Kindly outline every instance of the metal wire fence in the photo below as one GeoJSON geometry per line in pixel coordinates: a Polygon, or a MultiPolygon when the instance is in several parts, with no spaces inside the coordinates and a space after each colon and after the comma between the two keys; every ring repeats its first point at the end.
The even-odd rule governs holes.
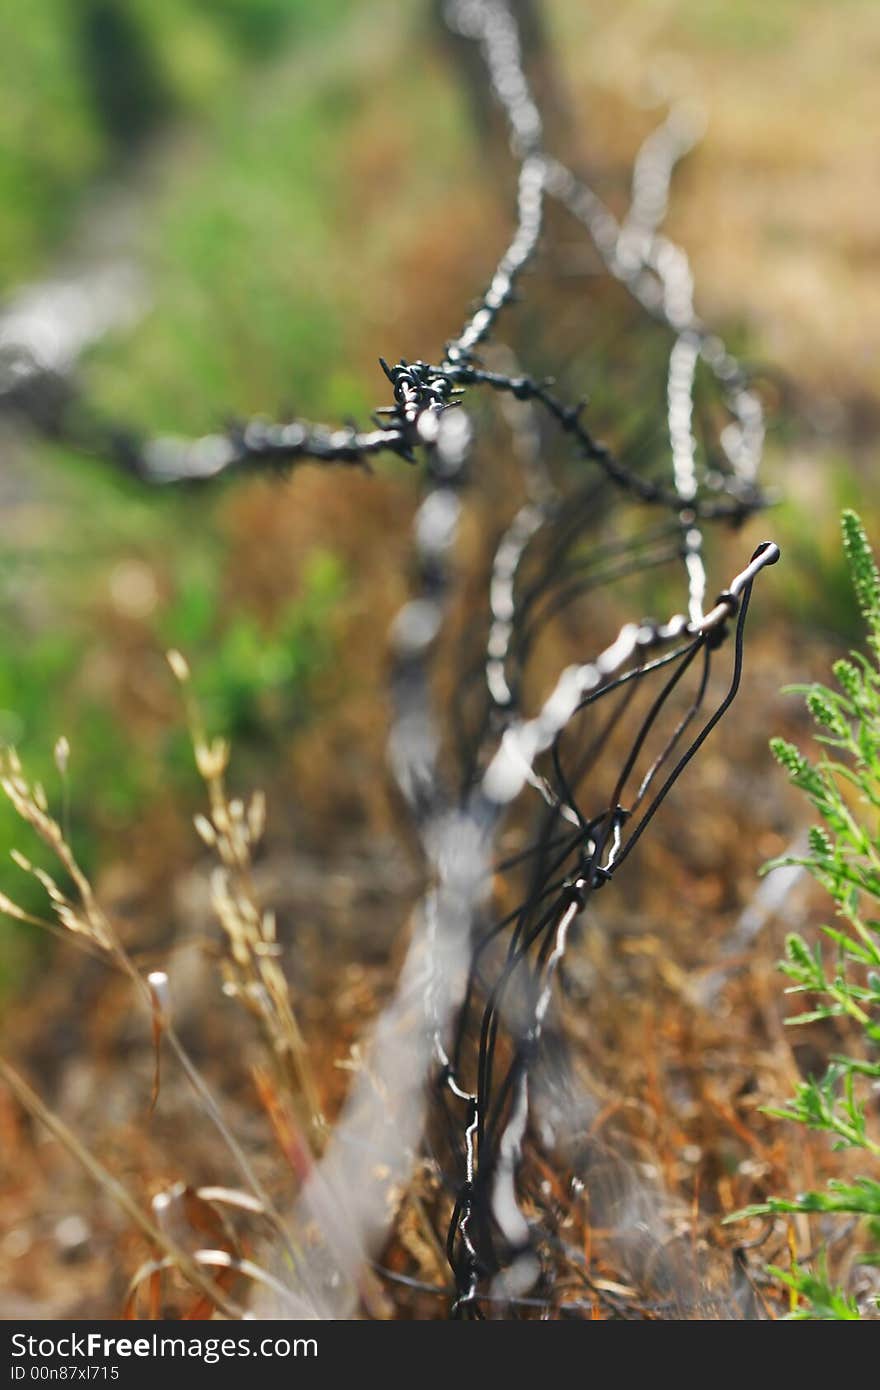
{"type": "MultiPolygon", "coordinates": [[[[637,152],[628,213],[618,220],[590,185],[547,149],[513,10],[506,0],[447,0],[445,23],[480,51],[487,85],[506,119],[517,184],[514,231],[486,289],[438,361],[381,363],[393,396],[366,428],[255,420],[206,438],[140,440],[86,411],[66,378],[13,365],[4,376],[4,401],[46,432],[115,463],[147,483],[200,483],[231,473],[287,469],[303,461],[361,467],[382,452],[423,466],[425,487],[414,525],[415,587],[392,629],[390,764],[422,844],[429,879],[398,993],[380,1023],[369,1076],[341,1116],[334,1144],[303,1198],[303,1212],[323,1223],[327,1254],[321,1312],[345,1312],[338,1275],[379,1254],[388,1229],[382,1201],[354,1192],[365,1151],[397,1181],[422,1144],[432,1145],[452,1206],[445,1246],[454,1284],[453,1316],[480,1317],[489,1307],[525,1300],[541,1277],[541,1232],[520,1199],[519,1178],[526,1144],[540,1142],[531,1115],[535,1086],[547,1084],[546,1039],[557,981],[571,938],[588,924],[593,897],[616,879],[671,790],[733,701],[742,682],[746,623],[755,579],[780,553],[765,541],[715,599],[708,601],[705,531],[722,523],[735,528],[765,504],[757,482],[765,429],[760,395],[723,341],[697,317],[688,256],[661,232],[673,170],[699,134],[693,113],[677,106],[637,152]],[[603,268],[665,337],[665,418],[648,447],[611,448],[594,436],[585,402],[570,402],[500,337],[540,250],[548,202],[559,204],[589,239],[603,268]],[[488,521],[482,607],[466,614],[453,652],[443,636],[461,600],[456,556],[461,517],[492,471],[502,486],[506,516],[488,521]],[[596,642],[628,582],[653,573],[680,573],[683,612],[657,620],[626,621],[609,641],[596,642]],[[507,447],[481,448],[480,427],[490,417],[479,396],[499,403],[507,447]],[[564,647],[579,654],[548,682],[547,652],[564,647]],[[497,851],[501,830],[514,824],[520,840],[515,853],[497,851]],[[698,380],[714,409],[696,410],[698,380]]],[[[554,1037],[554,1085],[566,1085],[565,1046],[554,1037]]]]}

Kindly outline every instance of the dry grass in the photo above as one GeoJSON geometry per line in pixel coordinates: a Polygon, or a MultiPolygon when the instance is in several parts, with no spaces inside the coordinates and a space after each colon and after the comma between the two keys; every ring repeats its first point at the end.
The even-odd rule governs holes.
{"type": "MultiPolygon", "coordinates": [[[[156,1107],[161,1091],[160,1051],[166,1039],[195,1096],[198,1122],[213,1128],[238,1169],[245,1191],[217,1187],[195,1191],[178,1182],[154,1195],[152,1219],[131,1194],[9,1062],[0,1057],[0,1074],[20,1104],[56,1138],[150,1243],[155,1254],[134,1274],[125,1304],[126,1316],[133,1315],[141,1285],[150,1284],[151,1307],[162,1307],[161,1275],[172,1270],[201,1295],[194,1308],[237,1318],[243,1309],[228,1297],[224,1286],[234,1276],[270,1286],[296,1313],[304,1310],[268,1272],[243,1256],[236,1242],[217,1249],[191,1248],[191,1236],[206,1229],[206,1211],[217,1225],[216,1207],[224,1206],[258,1215],[274,1231],[274,1243],[292,1267],[299,1263],[287,1227],[176,1028],[167,971],[142,972],[78,863],[62,827],[50,813],[43,787],[29,782],[13,749],[6,754],[0,787],[18,815],[51,852],[61,869],[57,877],[14,850],[14,862],[44,888],[54,919],[36,917],[3,894],[0,909],[9,917],[51,930],[122,973],[151,1023],[154,1066],[150,1112],[156,1107]],[[219,1282],[205,1272],[220,1270],[219,1282]]],[[[258,1091],[278,1136],[285,1136],[287,1157],[296,1151],[298,1176],[305,1176],[323,1140],[325,1125],[306,1049],[279,962],[274,917],[257,905],[251,858],[265,830],[265,798],[257,792],[247,805],[228,797],[223,783],[230,749],[222,739],[208,740],[189,681],[189,667],[179,652],[169,653],[169,664],[184,693],[195,759],[209,796],[209,815],[197,815],[194,828],[219,861],[212,875],[211,898],[225,945],[220,962],[223,993],[238,1002],[259,1021],[276,1075],[258,1074],[258,1091]]],[[[70,752],[65,739],[56,748],[56,760],[63,775],[70,752]]]]}

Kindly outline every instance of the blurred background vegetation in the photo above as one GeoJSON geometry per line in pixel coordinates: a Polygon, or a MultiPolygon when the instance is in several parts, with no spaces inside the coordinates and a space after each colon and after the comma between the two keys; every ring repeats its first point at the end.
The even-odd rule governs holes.
{"type": "MultiPolygon", "coordinates": [[[[640,846],[640,864],[572,967],[593,979],[587,1046],[605,1053],[596,1073],[647,1115],[644,1154],[688,1200],[708,1201],[756,1155],[809,1187],[809,1146],[781,1147],[757,1110],[811,1054],[785,1051],[772,939],[754,943],[746,973],[725,1008],[699,1015],[687,990],[733,936],[764,859],[783,852],[800,823],[765,749],[771,732],[803,742],[805,716],[778,688],[818,676],[861,635],[837,536],[840,506],[855,505],[876,544],[880,531],[876,470],[880,415],[880,278],[877,273],[880,5],[861,0],[534,0],[547,39],[535,69],[556,146],[622,212],[634,153],[674,98],[697,102],[707,114],[706,137],[675,173],[667,230],[691,255],[699,312],[756,371],[770,420],[763,481],[780,500],[744,534],[710,542],[710,581],[726,581],[755,542],[772,534],[785,556],[752,605],[745,685],[736,706],[640,846]],[[701,1104],[670,1100],[690,1067],[701,1104]]],[[[0,321],[23,289],[123,265],[137,272],[130,310],[77,362],[76,379],[96,412],[145,433],[200,433],[252,414],[360,421],[388,395],[376,358],[436,358],[491,272],[511,226],[511,166],[486,104],[469,93],[428,0],[25,0],[0,12],[0,321]]],[[[202,490],[145,490],[102,463],[36,437],[0,407],[0,744],[14,745],[60,819],[126,942],[164,963],[179,946],[212,944],[192,813],[202,805],[180,702],[163,655],[171,645],[186,653],[210,730],[233,741],[232,791],[267,790],[270,829],[260,884],[277,917],[296,1003],[334,1108],[350,1074],[337,1066],[390,984],[395,941],[417,890],[386,783],[387,626],[406,594],[420,470],[381,460],[375,475],[301,467],[290,480],[254,479],[202,490]],[[65,780],[52,755],[61,735],[71,744],[65,780]]],[[[208,1139],[170,1088],[149,1125],[143,1121],[153,1059],[127,992],[90,960],[59,952],[36,929],[0,922],[0,998],[11,1043],[73,1123],[146,1191],[185,1172],[218,1180],[208,1139]]],[[[614,444],[663,427],[667,341],[602,288],[581,236],[551,212],[550,235],[508,324],[530,372],[556,374],[567,397],[590,392],[590,424],[614,444]]],[[[1,1093],[0,1300],[27,1294],[29,1315],[116,1314],[139,1253],[88,1187],[81,1197],[52,1146],[22,1130],[1,1093]],[[85,1258],[56,1235],[72,1209],[86,1213],[96,1235],[85,1258]]],[[[175,1001],[226,1094],[238,1096],[242,1133],[254,1140],[253,1096],[236,1072],[243,1042],[183,949],[174,958],[175,1001]]],[[[8,851],[40,852],[0,798],[0,891],[38,912],[44,906],[8,851]]],[[[681,604],[680,575],[621,585],[622,615],[671,612],[681,604]]],[[[507,519],[513,502],[490,479],[480,505],[486,534],[507,519]]],[[[507,448],[507,435],[490,415],[481,447],[507,448]]]]}
{"type": "MultiPolygon", "coordinates": [[[[0,293],[103,257],[131,259],[145,278],[147,313],[94,346],[80,369],[89,397],[106,413],[149,431],[204,432],[233,416],[298,410],[316,419],[360,418],[384,397],[376,357],[435,355],[502,245],[508,215],[505,176],[474,137],[471,109],[432,27],[431,7],[345,0],[30,0],[0,18],[0,293]]],[[[63,796],[51,751],[60,734],[70,739],[70,833],[90,872],[148,838],[166,855],[197,792],[162,652],[174,644],[188,653],[211,726],[234,740],[238,775],[322,795],[316,761],[347,757],[377,707],[358,712],[358,698],[381,682],[381,626],[404,582],[405,521],[417,481],[404,467],[383,465],[383,500],[368,499],[359,479],[321,480],[303,473],[283,491],[264,483],[206,493],[151,495],[61,448],[38,445],[4,425],[0,581],[0,738],[16,745],[55,803],[63,796]]],[[[778,631],[847,642],[854,625],[835,541],[838,505],[855,502],[871,529],[878,509],[865,485],[877,429],[878,286],[869,273],[879,205],[872,164],[880,35],[875,4],[833,0],[626,0],[614,5],[548,0],[543,10],[571,145],[614,202],[625,202],[625,168],[670,91],[702,101],[710,115],[707,139],[675,180],[670,229],[693,253],[700,306],[753,360],[772,363],[778,379],[768,473],[785,498],[772,525],[788,554],[779,582],[778,631]]],[[[591,386],[598,415],[624,409],[625,381],[604,370],[613,353],[586,336],[567,373],[591,386]]],[[[4,925],[0,989],[35,961],[29,934],[4,925]]],[[[4,862],[19,830],[0,807],[0,856],[4,862]]]]}

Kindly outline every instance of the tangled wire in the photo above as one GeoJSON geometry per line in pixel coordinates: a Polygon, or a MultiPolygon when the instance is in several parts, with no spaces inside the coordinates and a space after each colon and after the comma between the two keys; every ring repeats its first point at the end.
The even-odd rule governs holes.
{"type": "MultiPolygon", "coordinates": [[[[692,116],[676,108],[642,146],[635,161],[629,213],[619,221],[591,187],[544,147],[543,119],[529,84],[516,20],[507,0],[447,0],[444,17],[450,29],[479,48],[492,94],[505,116],[518,180],[514,232],[481,298],[437,362],[380,362],[393,396],[366,428],[255,420],[197,440],[142,440],[83,411],[68,381],[7,370],[3,402],[70,444],[108,458],[147,484],[198,483],[231,473],[287,469],[302,461],[362,467],[381,452],[424,465],[425,487],[415,521],[416,589],[392,627],[390,763],[421,840],[431,883],[421,906],[424,1026],[433,1074],[433,1145],[452,1205],[446,1247],[454,1283],[453,1316],[483,1317],[485,1299],[522,1299],[541,1277],[540,1234],[523,1209],[518,1184],[527,1137],[549,1075],[545,1043],[558,974],[572,936],[588,922],[593,895],[613,882],[675,783],[733,702],[742,678],[745,629],[754,580],[780,556],[773,542],[760,544],[741,572],[709,604],[703,533],[710,522],[738,526],[764,505],[757,479],[765,429],[761,400],[737,361],[696,315],[688,256],[661,232],[673,169],[697,136],[692,116]],[[598,441],[585,421],[585,402],[567,402],[550,380],[527,373],[496,333],[539,249],[549,199],[561,205],[590,239],[605,271],[664,333],[667,345],[665,437],[653,470],[598,441]],[[490,549],[484,610],[460,645],[450,705],[439,721],[432,708],[438,650],[456,600],[455,549],[466,499],[480,477],[473,418],[463,405],[481,392],[499,399],[523,496],[490,549]],[[582,601],[669,565],[682,567],[686,611],[664,620],[627,621],[601,651],[568,665],[534,709],[536,650],[564,621],[583,643],[582,601]],[[701,363],[725,419],[697,433],[695,391],[701,363]],[[714,698],[712,677],[732,628],[733,654],[723,693],[714,698]],[[522,847],[499,859],[495,847],[504,824],[516,824],[522,847]],[[492,365],[478,355],[491,341],[492,365]]],[[[564,1047],[554,1047],[552,1086],[566,1086],[564,1047]]]]}

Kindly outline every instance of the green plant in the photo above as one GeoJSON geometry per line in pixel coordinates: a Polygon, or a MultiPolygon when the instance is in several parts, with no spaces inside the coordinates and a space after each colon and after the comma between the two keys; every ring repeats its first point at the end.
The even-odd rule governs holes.
{"type": "Polygon", "coordinates": [[[299,45],[323,43],[347,18],[351,0],[78,0],[33,0],[0,13],[0,189],[5,213],[0,223],[0,283],[4,290],[26,276],[39,273],[44,256],[58,250],[70,228],[70,220],[97,179],[106,176],[117,154],[136,136],[149,136],[169,118],[211,120],[216,112],[249,104],[246,85],[258,67],[299,45]]]}
{"type": "Polygon", "coordinates": [[[247,605],[232,605],[216,572],[199,563],[183,565],[176,599],[155,624],[161,645],[182,647],[193,657],[197,673],[196,684],[208,718],[238,744],[250,738],[279,738],[303,722],[309,711],[309,688],[314,676],[325,667],[334,649],[332,618],[346,590],[346,577],[339,558],[328,550],[315,550],[305,559],[301,592],[282,606],[273,623],[261,623],[247,605]]]}
{"type": "MultiPolygon", "coordinates": [[[[782,864],[801,864],[828,891],[843,926],[823,926],[824,940],[811,945],[798,933],[789,934],[781,968],[791,982],[788,992],[811,995],[814,1007],[786,1021],[796,1026],[834,1018],[851,1020],[861,1055],[833,1055],[824,1076],[803,1081],[787,1104],[767,1112],[829,1135],[836,1149],[859,1150],[879,1168],[880,1144],[875,1113],[869,1112],[870,1089],[880,1078],[880,852],[880,574],[859,517],[852,511],[842,512],[845,560],[860,611],[867,625],[869,656],[857,651],[833,664],[837,688],[816,684],[790,688],[802,694],[818,728],[817,740],[827,751],[814,764],[794,745],[778,737],[770,742],[773,753],[794,784],[805,793],[823,823],[810,828],[806,855],[788,856],[766,865],[765,872],[782,864]]],[[[747,1213],[847,1213],[866,1222],[870,1248],[859,1262],[880,1264],[880,1180],[864,1175],[851,1182],[830,1179],[823,1190],[805,1192],[791,1199],[775,1198],[747,1209],[747,1213]]],[[[772,1270],[799,1300],[792,1317],[835,1320],[860,1317],[857,1301],[830,1281],[824,1257],[811,1272],[794,1262],[790,1271],[772,1270]]]]}

